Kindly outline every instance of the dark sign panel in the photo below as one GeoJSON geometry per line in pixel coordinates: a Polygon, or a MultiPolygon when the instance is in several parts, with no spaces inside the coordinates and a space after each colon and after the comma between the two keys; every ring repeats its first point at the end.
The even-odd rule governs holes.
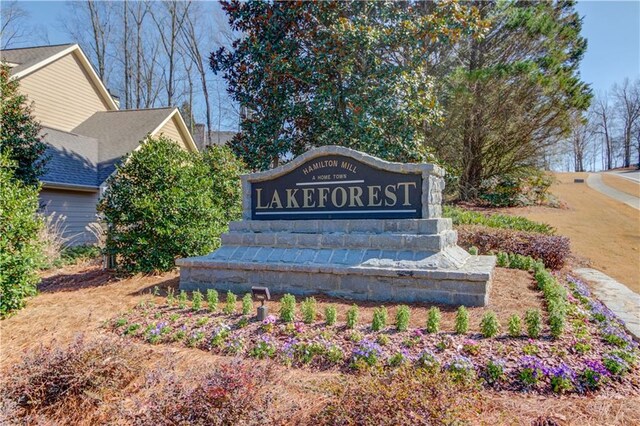
{"type": "Polygon", "coordinates": [[[253,220],[345,219],[420,218],[422,209],[421,193],[422,189],[422,174],[406,174],[377,169],[349,157],[336,155],[328,155],[309,160],[290,172],[271,180],[251,183],[251,214],[253,220]]]}

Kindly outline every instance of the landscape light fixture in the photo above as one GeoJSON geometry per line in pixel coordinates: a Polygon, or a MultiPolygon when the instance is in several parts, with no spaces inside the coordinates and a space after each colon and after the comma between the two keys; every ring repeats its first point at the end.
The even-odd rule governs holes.
{"type": "Polygon", "coordinates": [[[258,321],[263,321],[267,318],[268,314],[268,307],[264,305],[265,300],[270,300],[270,293],[268,287],[252,287],[251,290],[253,296],[255,300],[261,301],[261,305],[257,309],[257,317],[258,321]]]}

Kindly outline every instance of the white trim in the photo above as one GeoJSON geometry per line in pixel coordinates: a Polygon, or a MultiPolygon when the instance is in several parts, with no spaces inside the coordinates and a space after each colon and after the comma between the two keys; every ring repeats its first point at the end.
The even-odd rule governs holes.
{"type": "Polygon", "coordinates": [[[71,53],[77,52],[81,64],[90,77],[92,81],[97,88],[106,103],[109,110],[117,111],[119,108],[98,76],[85,55],[82,51],[78,44],[74,44],[63,50],[19,72],[12,75],[12,78],[20,79],[71,53]]]}
{"type": "Polygon", "coordinates": [[[43,189],[55,189],[70,190],[74,190],[86,192],[97,192],[99,189],[99,187],[95,186],[76,184],[70,184],[54,182],[46,181],[41,181],[43,185],[42,184],[43,189]]]}
{"type": "Polygon", "coordinates": [[[191,149],[194,153],[199,151],[178,109],[174,108],[172,112],[151,132],[149,134],[154,137],[162,128],[165,125],[177,114],[177,122],[179,130],[186,142],[187,147],[191,149]]]}
{"type": "Polygon", "coordinates": [[[366,214],[389,213],[414,213],[418,210],[414,209],[408,209],[404,210],[365,210],[337,211],[305,211],[283,212],[255,212],[255,215],[279,215],[310,214],[366,214]]]}
{"type": "Polygon", "coordinates": [[[308,182],[296,183],[297,186],[322,185],[345,184],[358,183],[363,183],[366,181],[362,180],[348,180],[346,181],[328,181],[308,182]]]}

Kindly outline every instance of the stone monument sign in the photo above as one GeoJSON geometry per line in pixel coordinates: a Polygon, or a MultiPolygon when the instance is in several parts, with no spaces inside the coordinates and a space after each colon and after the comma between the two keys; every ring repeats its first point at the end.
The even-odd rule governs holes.
{"type": "Polygon", "coordinates": [[[222,236],[222,247],[207,256],[179,259],[175,262],[180,268],[180,288],[187,290],[213,288],[241,293],[250,292],[252,286],[265,286],[276,292],[303,295],[321,293],[349,299],[408,302],[433,302],[481,307],[487,303],[495,260],[494,256],[473,256],[456,245],[457,237],[450,219],[440,218],[444,171],[436,165],[392,163],[343,147],[327,146],[313,149],[276,169],[242,176],[243,194],[243,220],[230,223],[229,232],[222,236]]]}

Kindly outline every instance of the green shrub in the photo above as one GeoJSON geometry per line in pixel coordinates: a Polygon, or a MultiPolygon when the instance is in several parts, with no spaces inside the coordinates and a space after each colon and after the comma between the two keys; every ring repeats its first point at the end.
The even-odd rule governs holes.
{"type": "Polygon", "coordinates": [[[335,307],[333,306],[328,306],[326,307],[325,308],[325,314],[326,324],[330,326],[334,325],[336,323],[337,319],[337,311],[335,307]]]}
{"type": "Polygon", "coordinates": [[[520,337],[522,333],[522,325],[520,317],[518,315],[514,314],[509,318],[508,325],[508,331],[510,336],[516,338],[516,337],[520,337]]]}
{"type": "Polygon", "coordinates": [[[347,311],[346,316],[346,324],[347,328],[352,329],[356,327],[358,321],[359,313],[359,309],[357,305],[353,304],[351,308],[347,311]]]}
{"type": "Polygon", "coordinates": [[[498,320],[495,313],[491,311],[487,311],[483,316],[480,325],[481,332],[485,338],[495,337],[498,334],[500,327],[498,320]]]}
{"type": "Polygon", "coordinates": [[[25,298],[36,294],[40,279],[37,273],[38,266],[42,259],[42,248],[38,238],[38,233],[43,225],[42,219],[36,214],[38,207],[38,187],[27,186],[18,180],[14,178],[14,165],[8,158],[8,154],[2,153],[0,157],[0,317],[4,317],[25,305],[25,298]]]}
{"type": "Polygon", "coordinates": [[[181,290],[178,297],[178,308],[181,309],[186,309],[188,297],[186,291],[182,290],[181,290]]]}
{"type": "Polygon", "coordinates": [[[234,313],[236,309],[237,297],[233,292],[229,291],[228,291],[226,295],[226,299],[224,308],[223,309],[223,313],[227,315],[230,315],[234,313]]]}
{"type": "Polygon", "coordinates": [[[388,313],[386,307],[382,306],[374,309],[371,328],[374,331],[380,331],[386,327],[388,317],[388,313]]]}
{"type": "Polygon", "coordinates": [[[85,261],[99,258],[102,254],[102,250],[97,245],[79,245],[66,247],[61,249],[59,258],[52,262],[43,266],[43,269],[47,269],[53,267],[63,267],[61,266],[76,264],[80,261],[85,261]]]}
{"type": "Polygon", "coordinates": [[[208,308],[210,312],[214,312],[217,310],[219,301],[219,297],[218,292],[214,289],[208,289],[207,292],[207,300],[208,308]]]}
{"type": "MultiPolygon", "coordinates": [[[[45,171],[45,165],[49,158],[45,153],[47,145],[42,141],[41,126],[34,116],[31,102],[20,90],[20,80],[16,78],[11,78],[11,70],[4,61],[0,65],[0,154],[2,158],[0,167],[5,168],[10,164],[12,171],[12,179],[23,182],[27,186],[35,187],[39,184],[38,179],[45,171]]],[[[1,191],[5,190],[4,182],[1,191]]],[[[15,194],[15,188],[10,192],[15,194]]],[[[7,193],[7,197],[11,194],[7,193]]]]}
{"type": "Polygon", "coordinates": [[[251,293],[247,293],[243,296],[242,301],[242,314],[245,315],[249,315],[252,313],[253,309],[253,302],[252,295],[251,293]]]}
{"type": "Polygon", "coordinates": [[[304,300],[301,304],[301,311],[304,323],[309,324],[313,323],[315,321],[317,308],[316,307],[316,301],[314,297],[309,297],[304,300]]]}
{"type": "Polygon", "coordinates": [[[174,142],[162,136],[147,139],[140,149],[133,151],[108,180],[107,188],[98,206],[108,225],[106,252],[115,256],[118,270],[128,273],[166,271],[175,268],[175,258],[202,255],[210,252],[219,245],[219,235],[226,230],[230,216],[237,217],[239,211],[235,206],[240,202],[239,183],[236,173],[240,164],[229,157],[228,161],[216,165],[212,154],[189,153],[174,142]],[[222,191],[221,187],[237,187],[233,192],[222,191]],[[227,174],[221,173],[220,168],[228,170],[227,174]]]}
{"type": "Polygon", "coordinates": [[[469,322],[469,316],[468,311],[465,306],[460,306],[457,311],[456,315],[455,326],[455,332],[458,334],[465,334],[468,332],[469,322]]]}
{"type": "Polygon", "coordinates": [[[551,202],[554,198],[548,193],[549,188],[554,181],[551,175],[536,169],[530,169],[525,173],[505,174],[484,180],[481,184],[479,198],[489,203],[494,206],[504,207],[513,206],[524,206],[551,202]]]}
{"type": "Polygon", "coordinates": [[[405,331],[408,329],[410,317],[410,309],[407,305],[402,305],[398,307],[396,314],[396,329],[399,331],[405,331]]]}
{"type": "Polygon", "coordinates": [[[439,308],[435,307],[431,307],[428,312],[426,330],[429,333],[437,333],[439,330],[439,326],[441,318],[441,314],[439,308]]]}
{"type": "Polygon", "coordinates": [[[534,339],[539,337],[542,330],[542,324],[540,311],[536,309],[531,309],[526,311],[525,316],[525,322],[527,329],[527,334],[529,337],[534,339]]]}
{"type": "Polygon", "coordinates": [[[445,205],[443,208],[443,216],[451,218],[454,225],[480,225],[492,228],[497,228],[510,229],[520,231],[534,232],[544,234],[553,235],[556,229],[544,223],[535,222],[520,216],[510,216],[499,214],[492,214],[488,215],[480,212],[466,210],[459,207],[445,205]]]}
{"type": "Polygon", "coordinates": [[[287,322],[289,323],[294,322],[295,318],[296,301],[295,296],[289,294],[285,294],[282,298],[280,302],[280,318],[283,322],[287,322]]]}
{"type": "Polygon", "coordinates": [[[202,305],[203,298],[202,294],[199,290],[195,290],[192,294],[192,310],[194,311],[198,311],[201,309],[202,305]]]}

